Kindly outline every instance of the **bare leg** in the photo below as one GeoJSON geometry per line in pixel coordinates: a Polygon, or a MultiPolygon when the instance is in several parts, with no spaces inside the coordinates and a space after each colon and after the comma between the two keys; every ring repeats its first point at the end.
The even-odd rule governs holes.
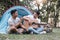
{"type": "Polygon", "coordinates": [[[24,30],[25,29],[19,28],[18,31],[21,35],[22,34],[24,30]]]}
{"type": "Polygon", "coordinates": [[[17,33],[17,31],[20,35],[21,32],[19,31],[22,31],[13,26],[12,26],[10,27],[8,32],[11,33],[12,32],[17,33]]]}

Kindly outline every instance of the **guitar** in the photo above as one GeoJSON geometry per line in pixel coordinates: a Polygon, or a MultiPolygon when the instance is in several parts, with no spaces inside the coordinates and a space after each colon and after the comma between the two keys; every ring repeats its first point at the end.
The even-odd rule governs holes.
{"type": "Polygon", "coordinates": [[[26,31],[29,27],[37,28],[39,26],[37,25],[32,25],[33,22],[37,22],[37,20],[31,20],[30,18],[30,22],[26,20],[24,20],[24,26],[26,27],[26,31]]]}
{"type": "Polygon", "coordinates": [[[39,25],[47,25],[47,23],[37,23],[33,22],[32,24],[39,25]]]}

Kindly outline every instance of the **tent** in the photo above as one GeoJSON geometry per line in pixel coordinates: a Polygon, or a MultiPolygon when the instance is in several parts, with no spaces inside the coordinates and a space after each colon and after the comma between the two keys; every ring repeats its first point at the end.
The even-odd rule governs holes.
{"type": "Polygon", "coordinates": [[[15,6],[11,8],[6,11],[3,15],[0,22],[0,33],[3,34],[7,34],[8,21],[8,20],[11,16],[10,12],[12,12],[10,11],[16,9],[18,12],[18,17],[22,17],[26,15],[31,15],[31,12],[27,9],[25,7],[19,6],[15,6]]]}

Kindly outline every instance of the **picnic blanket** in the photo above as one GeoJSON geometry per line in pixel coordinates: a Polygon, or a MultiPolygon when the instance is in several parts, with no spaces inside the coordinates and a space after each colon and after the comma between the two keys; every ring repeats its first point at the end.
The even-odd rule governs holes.
{"type": "Polygon", "coordinates": [[[27,8],[20,6],[15,6],[13,7],[12,7],[5,12],[2,17],[0,23],[0,33],[3,34],[7,34],[8,29],[7,31],[8,24],[8,20],[11,16],[11,12],[10,14],[11,10],[17,9],[16,10],[18,11],[18,17],[22,17],[26,15],[31,15],[31,13],[27,8]]]}

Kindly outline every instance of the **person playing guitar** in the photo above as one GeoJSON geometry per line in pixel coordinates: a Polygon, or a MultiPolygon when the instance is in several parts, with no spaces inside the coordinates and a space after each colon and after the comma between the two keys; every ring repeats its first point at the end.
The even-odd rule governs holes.
{"type": "MultiPolygon", "coordinates": [[[[40,27],[39,24],[40,26],[41,21],[38,17],[39,17],[40,12],[39,11],[35,11],[33,15],[24,16],[23,18],[25,21],[24,22],[24,26],[25,26],[27,31],[32,30],[33,32],[38,34],[39,32],[43,31],[44,27],[43,29],[43,26],[40,27]],[[30,29],[31,28],[33,29],[30,29]],[[36,30],[35,31],[35,29],[36,29],[36,30]]],[[[44,25],[46,25],[45,23],[44,25]]],[[[42,23],[41,26],[42,24],[43,25],[42,23]]]]}

